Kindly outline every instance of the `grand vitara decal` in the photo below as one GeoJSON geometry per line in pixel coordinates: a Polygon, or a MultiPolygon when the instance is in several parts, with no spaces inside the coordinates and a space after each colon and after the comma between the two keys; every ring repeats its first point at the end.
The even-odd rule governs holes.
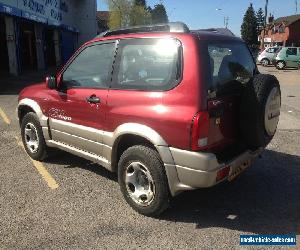
{"type": "Polygon", "coordinates": [[[64,110],[59,109],[55,108],[51,108],[49,111],[49,116],[50,118],[62,120],[67,121],[71,121],[72,119],[72,118],[66,115],[64,110]]]}

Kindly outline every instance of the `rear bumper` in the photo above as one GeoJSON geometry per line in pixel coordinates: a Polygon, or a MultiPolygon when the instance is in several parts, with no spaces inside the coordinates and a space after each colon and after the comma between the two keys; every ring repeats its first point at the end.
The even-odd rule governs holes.
{"type": "Polygon", "coordinates": [[[175,165],[165,164],[172,195],[175,195],[185,190],[190,190],[194,189],[201,188],[211,187],[227,179],[227,177],[235,174],[239,168],[245,164],[249,165],[253,162],[256,157],[261,153],[263,149],[259,149],[256,151],[247,151],[228,162],[219,163],[215,155],[211,153],[194,152],[182,150],[174,148],[170,148],[171,153],[173,157],[175,165]],[[217,173],[224,168],[230,168],[229,175],[222,179],[217,180],[217,173]],[[174,172],[174,171],[176,171],[176,176],[174,172]]]}

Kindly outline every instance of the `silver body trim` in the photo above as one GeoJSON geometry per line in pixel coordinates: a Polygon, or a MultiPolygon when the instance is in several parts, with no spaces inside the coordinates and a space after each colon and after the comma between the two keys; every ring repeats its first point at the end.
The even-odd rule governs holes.
{"type": "Polygon", "coordinates": [[[102,143],[103,131],[88,127],[80,125],[75,124],[73,123],[50,118],[49,123],[51,131],[55,130],[67,133],[71,135],[77,135],[81,137],[82,138],[100,143],[102,143]]]}
{"type": "Polygon", "coordinates": [[[254,152],[252,151],[247,151],[228,162],[226,164],[218,162],[215,155],[210,153],[192,152],[178,149],[170,148],[176,165],[171,165],[165,164],[167,171],[166,171],[169,176],[172,188],[171,193],[174,196],[181,192],[185,190],[191,190],[193,189],[210,187],[219,183],[216,180],[217,172],[226,166],[230,166],[232,173],[245,162],[253,162],[258,155],[262,152],[262,148],[254,152]],[[174,175],[176,170],[177,176],[174,175]]]}
{"type": "Polygon", "coordinates": [[[189,151],[170,147],[170,150],[172,154],[175,164],[179,166],[191,168],[197,170],[207,171],[211,171],[217,168],[219,165],[218,161],[215,155],[211,153],[205,153],[189,151]]]}
{"type": "MultiPolygon", "coordinates": [[[[114,132],[108,132],[68,122],[50,118],[48,128],[48,118],[43,114],[39,105],[34,101],[30,99],[22,99],[18,105],[18,109],[23,105],[29,106],[37,115],[40,121],[47,146],[56,147],[73,154],[98,163],[104,167],[111,171],[116,171],[112,167],[113,155],[114,149],[123,135],[134,135],[142,137],[146,139],[154,145],[159,153],[164,164],[171,194],[174,196],[185,190],[190,190],[203,187],[209,187],[217,184],[216,179],[217,172],[226,165],[223,163],[219,163],[215,155],[211,153],[207,153],[195,152],[169,147],[165,140],[154,130],[144,125],[135,123],[128,123],[120,125],[114,132]]],[[[230,164],[232,171],[236,168],[244,161],[250,160],[252,161],[261,153],[262,149],[255,152],[248,151],[232,160],[230,164]]]]}
{"type": "MultiPolygon", "coordinates": [[[[102,144],[99,143],[91,140],[74,135],[59,131],[53,129],[51,130],[52,138],[59,138],[59,140],[59,141],[68,145],[74,146],[76,148],[95,154],[100,156],[101,154],[102,156],[101,148],[102,150],[102,144]]],[[[57,139],[53,139],[56,141],[58,141],[57,139]]]]}
{"type": "Polygon", "coordinates": [[[110,170],[110,165],[108,161],[107,163],[107,160],[100,156],[95,154],[90,153],[69,145],[59,142],[51,140],[49,140],[48,142],[47,140],[47,145],[51,147],[55,147],[70,153],[86,159],[100,164],[102,166],[109,170],[110,170]]]}

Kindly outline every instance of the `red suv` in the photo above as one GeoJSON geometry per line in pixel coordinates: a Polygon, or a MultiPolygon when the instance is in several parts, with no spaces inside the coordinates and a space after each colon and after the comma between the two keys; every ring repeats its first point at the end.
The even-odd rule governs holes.
{"type": "Polygon", "coordinates": [[[275,135],[280,113],[281,97],[279,83],[274,76],[260,74],[248,48],[242,40],[236,37],[223,35],[213,30],[190,31],[186,25],[181,23],[170,23],[160,25],[136,27],[111,31],[103,34],[82,46],[55,77],[47,77],[45,82],[25,88],[19,95],[18,115],[20,123],[23,143],[28,154],[35,160],[43,160],[49,153],[51,148],[58,148],[98,163],[109,170],[118,173],[118,179],[122,193],[130,206],[142,214],[152,216],[158,215],[167,208],[171,197],[183,191],[213,186],[225,180],[232,180],[251,164],[275,135]]]}

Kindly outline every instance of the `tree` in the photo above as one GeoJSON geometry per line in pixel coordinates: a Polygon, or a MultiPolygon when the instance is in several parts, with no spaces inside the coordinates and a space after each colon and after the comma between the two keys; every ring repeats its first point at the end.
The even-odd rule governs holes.
{"type": "Polygon", "coordinates": [[[130,18],[130,25],[132,26],[150,24],[151,22],[151,15],[148,8],[147,7],[146,0],[134,0],[134,3],[131,9],[130,18]]]}
{"type": "Polygon", "coordinates": [[[146,0],[134,0],[134,5],[141,6],[145,8],[146,9],[147,8],[146,4],[146,0]]]}
{"type": "Polygon", "coordinates": [[[133,26],[150,24],[151,22],[151,15],[145,7],[140,5],[133,5],[130,14],[130,25],[133,26]]]}
{"type": "Polygon", "coordinates": [[[241,26],[241,32],[242,38],[248,45],[252,47],[258,44],[258,28],[257,19],[252,4],[250,4],[244,16],[242,25],[241,26]]]}
{"type": "Polygon", "coordinates": [[[109,7],[110,15],[108,25],[111,30],[116,29],[122,27],[127,27],[130,23],[130,14],[131,10],[132,2],[131,0],[106,0],[109,7]]]}
{"type": "Polygon", "coordinates": [[[149,6],[147,6],[146,0],[106,0],[109,7],[110,15],[108,25],[110,29],[116,29],[122,27],[142,25],[153,23],[163,23],[168,22],[168,18],[166,10],[164,4],[159,4],[155,5],[153,9],[149,6]]]}
{"type": "Polygon", "coordinates": [[[260,7],[256,14],[257,24],[258,30],[258,34],[260,34],[264,27],[265,18],[263,9],[261,8],[260,7]]]}
{"type": "Polygon", "coordinates": [[[164,5],[162,4],[158,4],[156,5],[155,5],[151,13],[152,19],[152,23],[156,24],[159,23],[166,23],[168,22],[168,18],[166,10],[164,5]]]}

